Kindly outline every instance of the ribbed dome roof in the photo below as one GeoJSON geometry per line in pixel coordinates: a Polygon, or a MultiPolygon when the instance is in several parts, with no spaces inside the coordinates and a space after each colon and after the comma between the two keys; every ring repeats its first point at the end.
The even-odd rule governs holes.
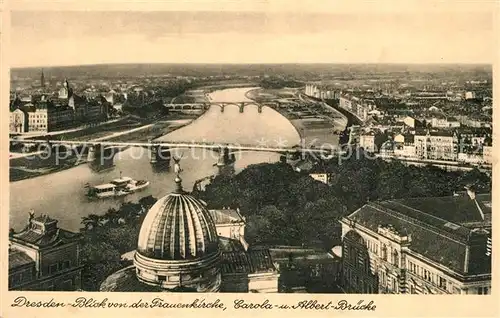
{"type": "Polygon", "coordinates": [[[149,258],[165,260],[176,260],[193,259],[218,252],[218,237],[214,221],[205,206],[201,201],[186,193],[182,189],[180,178],[176,178],[177,188],[174,192],[158,200],[151,208],[145,218],[141,228],[138,241],[137,252],[149,258]]]}

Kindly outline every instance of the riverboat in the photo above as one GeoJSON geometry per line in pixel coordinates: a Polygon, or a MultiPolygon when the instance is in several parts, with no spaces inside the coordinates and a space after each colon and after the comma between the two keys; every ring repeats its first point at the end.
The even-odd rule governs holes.
{"type": "Polygon", "coordinates": [[[87,195],[90,198],[100,198],[121,197],[141,190],[149,186],[150,182],[146,180],[135,180],[129,177],[121,177],[116,179],[115,179],[108,183],[94,186],[86,185],[86,188],[88,188],[87,195]]]}

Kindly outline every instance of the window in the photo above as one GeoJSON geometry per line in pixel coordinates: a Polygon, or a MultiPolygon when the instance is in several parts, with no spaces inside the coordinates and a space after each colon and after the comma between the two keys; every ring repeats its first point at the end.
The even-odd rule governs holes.
{"type": "Polygon", "coordinates": [[[430,282],[431,281],[432,281],[431,273],[428,271],[424,269],[423,271],[423,275],[424,279],[430,282]]]}
{"type": "Polygon", "coordinates": [[[67,260],[63,262],[63,269],[67,269],[70,268],[71,264],[69,260],[67,260]]]}
{"type": "Polygon", "coordinates": [[[488,291],[489,291],[488,287],[479,287],[478,290],[478,294],[481,295],[488,295],[488,291]]]}
{"type": "Polygon", "coordinates": [[[382,256],[381,256],[383,260],[387,260],[387,249],[386,245],[383,245],[382,248],[382,256]]]}
{"type": "Polygon", "coordinates": [[[445,279],[441,277],[439,277],[439,287],[445,289],[447,289],[447,283],[446,279],[445,279]]]}
{"type": "Polygon", "coordinates": [[[163,282],[161,281],[166,281],[167,278],[165,277],[167,276],[161,275],[158,276],[158,281],[163,282]]]}
{"type": "Polygon", "coordinates": [[[58,270],[58,264],[53,264],[49,266],[49,274],[52,274],[57,272],[58,270]]]}
{"type": "Polygon", "coordinates": [[[392,258],[392,263],[397,267],[399,267],[399,256],[397,250],[394,250],[392,256],[393,260],[392,258]]]}

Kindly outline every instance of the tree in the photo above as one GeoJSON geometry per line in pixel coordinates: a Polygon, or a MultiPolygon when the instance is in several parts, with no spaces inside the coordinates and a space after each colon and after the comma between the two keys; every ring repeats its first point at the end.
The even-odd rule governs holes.
{"type": "Polygon", "coordinates": [[[148,196],[140,198],[138,202],[142,206],[144,210],[147,210],[151,208],[157,201],[158,200],[151,195],[148,196]]]}
{"type": "Polygon", "coordinates": [[[462,190],[465,185],[472,184],[483,191],[491,191],[491,178],[477,169],[467,172],[450,172],[431,166],[424,167],[406,166],[397,161],[387,162],[379,159],[373,160],[360,153],[359,156],[351,156],[340,161],[336,158],[323,163],[323,167],[332,176],[331,187],[314,180],[304,173],[296,173],[288,165],[280,163],[272,164],[262,164],[250,166],[239,174],[231,177],[218,177],[203,191],[199,194],[213,209],[228,206],[239,206],[243,214],[247,219],[247,239],[253,244],[291,244],[322,245],[327,248],[340,240],[339,219],[370,201],[416,197],[443,196],[452,195],[453,191],[462,190]]]}
{"type": "Polygon", "coordinates": [[[82,217],[82,223],[84,226],[85,227],[81,229],[84,231],[86,231],[91,230],[101,225],[100,223],[101,221],[101,216],[99,216],[95,214],[89,214],[88,216],[82,217]]]}
{"type": "Polygon", "coordinates": [[[114,272],[126,266],[121,259],[121,255],[136,248],[138,238],[144,215],[143,211],[145,207],[152,206],[157,200],[151,196],[140,198],[139,203],[126,202],[121,205],[119,209],[110,208],[103,216],[91,214],[81,219],[84,226],[81,230],[83,237],[83,241],[81,253],[82,263],[85,264],[82,275],[83,279],[83,286],[84,290],[93,291],[99,290],[100,285],[105,278],[114,272]],[[127,221],[124,223],[120,222],[122,219],[127,221]]]}
{"type": "Polygon", "coordinates": [[[87,237],[81,249],[81,259],[83,264],[85,264],[82,274],[82,288],[87,291],[98,291],[101,283],[108,276],[117,270],[121,268],[121,257],[119,252],[109,243],[87,237]]]}

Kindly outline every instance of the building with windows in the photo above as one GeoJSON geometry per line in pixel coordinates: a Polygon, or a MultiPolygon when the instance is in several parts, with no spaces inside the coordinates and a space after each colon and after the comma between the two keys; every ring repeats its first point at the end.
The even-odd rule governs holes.
{"type": "Polygon", "coordinates": [[[107,109],[105,99],[88,101],[74,94],[69,97],[70,98],[49,100],[44,99],[11,108],[10,117],[10,132],[15,133],[42,132],[48,132],[71,128],[82,124],[102,121],[107,119],[107,109]]]}
{"type": "Polygon", "coordinates": [[[483,151],[483,162],[487,164],[492,165],[493,163],[493,149],[492,145],[484,145],[482,149],[483,151]]]}
{"type": "Polygon", "coordinates": [[[368,113],[375,109],[375,105],[370,103],[366,100],[347,94],[340,93],[339,98],[339,106],[344,109],[348,110],[348,111],[356,116],[362,121],[368,120],[368,113]]]}
{"type": "Polygon", "coordinates": [[[238,210],[228,209],[207,211],[205,202],[197,199],[182,189],[181,180],[177,175],[176,182],[176,190],[157,201],[148,212],[141,227],[136,251],[133,254],[133,264],[109,276],[101,285],[100,291],[151,291],[232,292],[277,292],[279,275],[268,248],[250,248],[244,239],[245,221],[238,210]]]}
{"type": "Polygon", "coordinates": [[[35,217],[31,212],[28,223],[25,229],[18,233],[11,231],[9,241],[9,290],[60,291],[74,291],[80,289],[82,267],[79,256],[80,250],[80,238],[79,234],[62,229],[57,226],[58,221],[45,215],[35,217]]]}
{"type": "Polygon", "coordinates": [[[421,159],[442,160],[456,161],[457,159],[459,143],[459,139],[457,134],[449,131],[439,131],[435,132],[427,131],[425,134],[421,133],[416,133],[414,137],[415,153],[417,157],[421,159]]]}
{"type": "Polygon", "coordinates": [[[14,109],[16,110],[10,112],[9,120],[10,119],[9,131],[15,133],[23,133],[27,132],[28,128],[28,114],[24,111],[20,109],[14,109]]]}
{"type": "Polygon", "coordinates": [[[461,126],[461,124],[456,118],[452,117],[441,117],[435,116],[430,120],[432,128],[457,128],[461,126]]]}
{"type": "Polygon", "coordinates": [[[471,189],[465,194],[460,194],[452,197],[403,199],[369,203],[341,220],[343,241],[342,254],[342,286],[347,293],[434,294],[491,294],[491,194],[475,194],[471,189]]]}
{"type": "Polygon", "coordinates": [[[375,134],[372,132],[371,132],[364,134],[360,135],[359,140],[359,146],[363,148],[365,150],[372,153],[376,152],[375,138],[375,134]]]}

